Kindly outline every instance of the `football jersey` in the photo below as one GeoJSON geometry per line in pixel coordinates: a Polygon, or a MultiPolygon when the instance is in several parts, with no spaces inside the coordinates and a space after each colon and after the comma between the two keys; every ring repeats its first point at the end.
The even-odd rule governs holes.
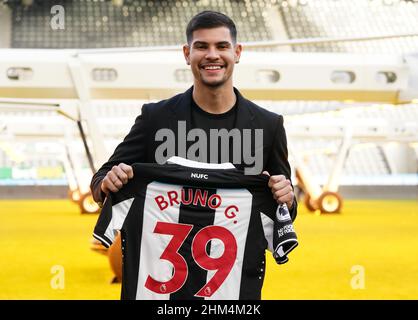
{"type": "Polygon", "coordinates": [[[162,300],[197,299],[260,299],[265,272],[265,250],[269,249],[278,263],[286,262],[288,253],[298,244],[290,215],[285,205],[279,206],[273,198],[268,183],[269,177],[265,175],[247,175],[230,164],[205,164],[174,157],[165,164],[136,163],[132,165],[134,177],[116,193],[110,193],[106,199],[95,227],[93,236],[108,247],[112,244],[118,232],[121,231],[122,251],[122,299],[158,299],[162,300]]]}

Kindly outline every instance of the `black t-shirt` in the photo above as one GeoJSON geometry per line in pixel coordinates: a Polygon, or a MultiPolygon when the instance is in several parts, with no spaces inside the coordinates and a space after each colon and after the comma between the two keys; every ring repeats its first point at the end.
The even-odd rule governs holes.
{"type": "Polygon", "coordinates": [[[228,158],[221,159],[221,143],[218,143],[218,157],[213,156],[210,149],[211,143],[211,139],[210,130],[213,129],[219,130],[221,129],[225,129],[229,131],[236,127],[237,101],[231,109],[224,113],[220,114],[215,114],[207,112],[197,105],[193,98],[192,101],[191,126],[193,130],[194,129],[198,128],[203,130],[208,138],[207,144],[208,146],[207,154],[207,158],[200,158],[200,161],[211,163],[233,162],[232,152],[233,150],[232,143],[232,139],[230,139],[229,153],[228,158]]]}
{"type": "Polygon", "coordinates": [[[231,109],[224,113],[220,114],[215,114],[207,112],[197,105],[193,98],[192,100],[192,124],[193,128],[200,128],[207,132],[211,129],[220,129],[224,128],[230,130],[235,127],[236,114],[237,106],[237,101],[231,109]]]}

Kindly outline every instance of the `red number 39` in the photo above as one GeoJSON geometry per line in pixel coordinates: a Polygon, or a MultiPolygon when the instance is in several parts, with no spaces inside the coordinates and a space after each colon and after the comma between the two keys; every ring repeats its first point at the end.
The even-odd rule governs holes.
{"type": "MultiPolygon", "coordinates": [[[[216,270],[215,275],[194,295],[200,297],[210,297],[217,291],[224,281],[233,267],[237,253],[237,244],[234,236],[228,229],[218,226],[209,226],[198,231],[193,239],[191,249],[193,258],[200,267],[206,270],[216,270]],[[213,258],[207,254],[206,249],[208,242],[213,239],[218,239],[222,241],[224,246],[224,250],[221,256],[213,258]]],[[[145,287],[154,292],[162,294],[170,294],[180,289],[184,284],[188,275],[188,271],[187,264],[183,256],[177,252],[192,229],[193,225],[162,222],[157,223],[153,233],[171,235],[173,236],[160,258],[168,261],[174,266],[173,274],[170,280],[163,282],[156,280],[149,275],[145,283],[145,287]]]]}

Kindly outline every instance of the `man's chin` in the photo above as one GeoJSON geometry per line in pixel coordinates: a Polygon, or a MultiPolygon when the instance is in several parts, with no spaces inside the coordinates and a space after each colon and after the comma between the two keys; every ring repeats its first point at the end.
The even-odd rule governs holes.
{"type": "Polygon", "coordinates": [[[222,79],[224,80],[216,81],[207,81],[203,80],[202,83],[207,86],[212,88],[216,88],[220,87],[226,83],[226,80],[222,79]]]}

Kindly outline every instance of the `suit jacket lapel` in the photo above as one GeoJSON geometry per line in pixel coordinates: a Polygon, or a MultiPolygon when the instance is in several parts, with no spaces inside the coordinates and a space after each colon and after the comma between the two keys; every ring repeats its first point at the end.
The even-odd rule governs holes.
{"type": "Polygon", "coordinates": [[[251,109],[251,107],[247,99],[244,98],[236,88],[234,88],[234,91],[236,95],[238,101],[237,106],[237,114],[236,123],[235,127],[241,130],[244,129],[250,129],[254,128],[254,115],[251,109]]]}
{"type": "Polygon", "coordinates": [[[177,130],[179,121],[186,121],[186,132],[189,132],[191,128],[191,108],[192,98],[193,86],[186,91],[182,94],[177,103],[171,106],[170,124],[170,129],[174,131],[177,137],[177,130]]]}
{"type": "MultiPolygon", "coordinates": [[[[250,165],[251,167],[255,164],[251,161],[255,161],[255,157],[261,157],[261,161],[264,165],[265,156],[264,155],[266,146],[263,142],[264,138],[264,131],[263,127],[265,124],[258,122],[253,112],[251,103],[240,94],[238,90],[234,88],[238,101],[238,106],[236,123],[235,127],[243,133],[243,129],[250,129],[252,133],[251,134],[251,141],[243,141],[243,146],[241,162],[233,164],[238,168],[242,170],[250,165]],[[252,130],[259,130],[260,128],[262,131],[262,136],[261,145],[258,139],[256,141],[255,131],[252,130]]],[[[233,159],[233,155],[230,154],[230,159],[233,159]]],[[[246,139],[244,134],[242,139],[246,139]]]]}
{"type": "Polygon", "coordinates": [[[192,98],[193,86],[182,94],[181,94],[176,104],[170,106],[171,111],[169,123],[169,127],[174,133],[176,144],[175,155],[182,157],[187,158],[187,152],[192,142],[187,140],[187,135],[191,128],[191,108],[192,98]]]}

